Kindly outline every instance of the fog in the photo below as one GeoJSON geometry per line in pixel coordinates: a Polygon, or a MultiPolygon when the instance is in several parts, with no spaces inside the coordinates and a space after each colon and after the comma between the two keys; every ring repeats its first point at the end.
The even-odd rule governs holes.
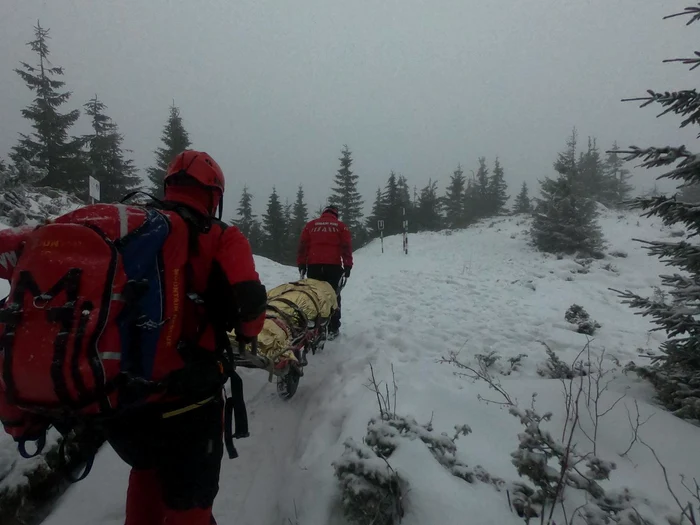
{"type": "MultiPolygon", "coordinates": [[[[64,109],[78,108],[97,93],[125,136],[125,142],[142,173],[152,164],[171,102],[179,106],[194,147],[211,153],[227,174],[226,217],[231,218],[243,183],[249,184],[260,210],[274,184],[283,198],[293,199],[297,184],[304,184],[310,209],[315,210],[327,198],[343,144],[350,146],[364,199],[370,204],[378,184],[383,186],[391,169],[406,176],[411,185],[423,186],[431,177],[440,181],[440,192],[458,163],[475,170],[478,156],[501,159],[513,197],[522,181],[532,182],[552,172],[552,163],[574,125],[583,138],[594,134],[603,150],[617,139],[621,146],[678,144],[693,141],[694,133],[679,131],[677,118],[655,118],[657,108],[640,109],[619,99],[642,95],[646,89],[673,90],[693,87],[695,76],[680,64],[661,64],[664,59],[689,55],[694,49],[696,30],[684,28],[682,20],[662,20],[663,16],[682,10],[688,1],[590,0],[531,0],[491,2],[480,0],[297,1],[245,0],[230,1],[106,0],[0,0],[0,75],[0,154],[3,158],[29,126],[19,112],[33,97],[14,70],[21,61],[36,62],[27,43],[37,20],[51,29],[51,62],[65,68],[65,82],[74,95],[64,109]]],[[[634,184],[645,189],[653,186],[653,174],[637,169],[634,184]]],[[[73,133],[87,132],[84,119],[73,133]]]]}

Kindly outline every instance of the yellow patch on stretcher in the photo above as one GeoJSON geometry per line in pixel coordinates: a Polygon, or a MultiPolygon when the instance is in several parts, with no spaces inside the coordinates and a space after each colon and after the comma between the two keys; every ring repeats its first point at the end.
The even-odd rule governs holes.
{"type": "MultiPolygon", "coordinates": [[[[268,303],[293,318],[297,315],[295,308],[284,302],[289,301],[295,304],[306,316],[310,321],[320,317],[327,320],[337,308],[337,298],[333,287],[325,282],[312,279],[304,279],[293,283],[289,283],[281,285],[268,291],[268,303]],[[285,301],[279,301],[282,297],[285,301]]],[[[276,363],[284,359],[297,361],[296,357],[291,350],[291,331],[286,325],[282,317],[275,311],[268,309],[267,314],[275,318],[266,319],[262,330],[258,337],[258,353],[270,359],[276,363]]],[[[235,342],[235,331],[231,331],[229,335],[232,341],[235,342]]]]}
{"type": "Polygon", "coordinates": [[[262,330],[258,337],[258,353],[273,360],[273,362],[277,362],[283,359],[297,360],[293,352],[289,350],[291,343],[291,336],[289,332],[279,325],[279,321],[272,319],[266,319],[262,330]]]}
{"type": "Polygon", "coordinates": [[[313,279],[304,279],[293,283],[287,283],[276,287],[268,291],[268,303],[273,303],[278,308],[291,315],[295,313],[293,308],[280,301],[275,301],[275,298],[283,298],[296,304],[305,314],[310,321],[319,316],[327,320],[338,307],[336,294],[332,286],[326,282],[313,279]]]}

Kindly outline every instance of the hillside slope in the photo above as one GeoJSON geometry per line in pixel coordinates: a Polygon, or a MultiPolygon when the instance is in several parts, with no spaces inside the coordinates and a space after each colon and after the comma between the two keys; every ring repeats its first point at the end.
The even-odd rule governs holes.
{"type": "MultiPolygon", "coordinates": [[[[219,523],[324,525],[346,523],[340,511],[340,493],[331,463],[341,457],[347,437],[361,443],[369,419],[378,413],[376,394],[367,388],[370,363],[378,380],[391,382],[393,369],[397,386],[397,412],[433,424],[436,431],[452,434],[454,425],[468,424],[474,432],[456,442],[459,460],[473,469],[477,466],[503,481],[500,492],[485,482],[466,483],[441,467],[418,441],[404,440],[389,460],[394,470],[410,484],[404,498],[405,525],[466,523],[513,524],[524,522],[509,510],[506,489],[519,477],[510,460],[524,426],[501,406],[502,397],[485,383],[456,375],[460,369],[437,361],[454,351],[462,363],[479,369],[479,356],[495,352],[501,357],[485,369],[523,409],[534,403],[538,412],[552,411],[551,433],[559,438],[565,421],[563,383],[540,375],[548,360],[543,342],[563,361],[571,364],[588,342],[563,316],[572,303],[580,304],[602,325],[590,344],[591,362],[599,359],[607,371],[607,390],[601,394],[599,414],[607,411],[595,437],[597,456],[618,463],[609,481],[600,483],[607,491],[630,487],[634,509],[662,524],[664,515],[678,511],[651,452],[638,442],[621,458],[633,438],[626,410],[635,417],[635,402],[643,420],[654,414],[639,432],[665,465],[671,485],[687,501],[678,476],[700,473],[700,460],[694,452],[700,430],[655,406],[652,388],[632,375],[623,375],[621,365],[638,358],[638,348],[656,350],[664,334],[649,332],[651,324],[623,305],[608,288],[627,289],[650,295],[665,267],[631,238],[661,239],[671,234],[656,221],[606,213],[600,222],[612,249],[625,252],[629,256],[582,262],[542,255],[528,246],[528,221],[520,217],[502,218],[461,232],[411,235],[409,255],[402,254],[400,237],[386,238],[384,255],[377,241],[361,250],[344,296],[343,337],[327,345],[323,354],[313,356],[296,396],[288,402],[278,399],[264,372],[246,371],[244,378],[252,436],[237,443],[241,458],[224,462],[215,513],[219,523]],[[512,372],[508,359],[520,357],[520,363],[512,372]]],[[[61,500],[47,525],[122,524],[128,470],[106,446],[88,480],[73,487],[61,500]]],[[[257,259],[265,284],[271,286],[296,278],[296,270],[257,259]]],[[[592,444],[581,430],[573,436],[583,454],[592,451],[592,444]]],[[[573,493],[566,503],[569,513],[582,502],[580,492],[573,493]]],[[[586,413],[579,424],[592,436],[590,417],[586,413]]]]}

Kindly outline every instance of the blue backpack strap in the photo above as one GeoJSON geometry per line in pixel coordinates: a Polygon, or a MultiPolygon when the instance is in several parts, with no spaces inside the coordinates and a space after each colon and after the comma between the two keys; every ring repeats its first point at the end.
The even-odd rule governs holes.
{"type": "Polygon", "coordinates": [[[122,256],[123,266],[128,282],[124,290],[124,299],[127,303],[124,314],[119,320],[122,343],[122,372],[142,378],[150,378],[158,342],[160,338],[162,325],[167,321],[164,317],[164,262],[162,258],[162,249],[171,229],[170,222],[166,216],[154,209],[145,208],[146,217],[142,225],[122,238],[116,243],[122,256]]]}

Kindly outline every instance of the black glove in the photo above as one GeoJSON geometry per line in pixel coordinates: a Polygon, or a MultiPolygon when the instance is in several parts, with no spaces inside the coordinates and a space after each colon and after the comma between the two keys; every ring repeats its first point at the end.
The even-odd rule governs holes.
{"type": "Polygon", "coordinates": [[[349,278],[351,273],[352,267],[345,267],[344,270],[344,275],[347,280],[349,278]]]}
{"type": "Polygon", "coordinates": [[[306,265],[298,265],[299,273],[300,273],[300,277],[303,279],[305,278],[307,273],[307,269],[306,265]]]}

